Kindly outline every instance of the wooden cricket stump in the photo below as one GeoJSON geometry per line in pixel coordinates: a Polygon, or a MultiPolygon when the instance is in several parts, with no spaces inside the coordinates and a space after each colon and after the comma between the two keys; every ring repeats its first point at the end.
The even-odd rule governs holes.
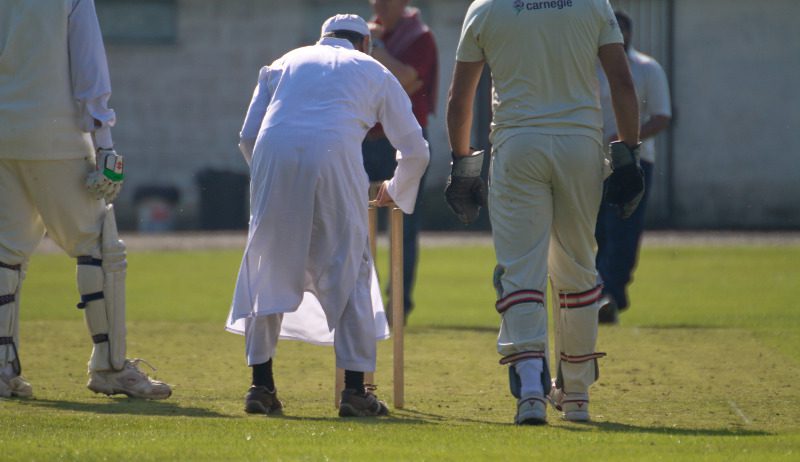
{"type": "MultiPolygon", "coordinates": [[[[403,211],[393,204],[388,207],[390,211],[390,247],[391,313],[386,314],[391,317],[391,325],[393,341],[393,397],[394,407],[399,409],[404,406],[404,319],[403,280],[403,211]]],[[[368,211],[369,225],[369,243],[372,256],[376,259],[377,241],[377,218],[378,208],[375,204],[374,200],[370,200],[368,211]]],[[[344,388],[344,370],[337,367],[335,382],[335,404],[338,409],[341,393],[344,388]]],[[[365,373],[365,383],[374,383],[374,373],[365,373]]],[[[370,198],[374,197],[371,188],[370,198]]]]}

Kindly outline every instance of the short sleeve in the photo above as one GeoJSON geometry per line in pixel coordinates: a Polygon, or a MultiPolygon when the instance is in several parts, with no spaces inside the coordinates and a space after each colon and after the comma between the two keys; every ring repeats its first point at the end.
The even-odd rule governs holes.
{"type": "Polygon", "coordinates": [[[608,1],[609,0],[604,0],[599,4],[602,23],[601,26],[598,43],[598,47],[601,46],[614,43],[623,43],[624,40],[612,8],[608,1]]]}
{"type": "Polygon", "coordinates": [[[488,14],[488,2],[476,1],[471,4],[467,12],[464,20],[456,54],[456,60],[463,62],[477,62],[485,60],[483,50],[478,42],[482,27],[484,23],[485,15],[488,14]]]}

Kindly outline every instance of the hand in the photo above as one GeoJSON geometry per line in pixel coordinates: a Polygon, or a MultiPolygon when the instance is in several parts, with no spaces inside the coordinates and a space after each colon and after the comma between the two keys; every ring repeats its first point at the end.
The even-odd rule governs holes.
{"type": "Polygon", "coordinates": [[[424,86],[424,82],[422,80],[418,79],[414,81],[405,86],[404,85],[404,89],[409,96],[412,96],[424,86]]]}
{"type": "Polygon", "coordinates": [[[380,186],[377,192],[375,202],[378,207],[386,207],[395,204],[392,198],[389,194],[387,189],[389,181],[385,180],[380,186]]]}
{"type": "Polygon", "coordinates": [[[106,203],[111,203],[116,198],[120,191],[123,183],[124,177],[123,171],[124,167],[123,157],[119,155],[112,149],[99,148],[96,153],[96,169],[88,174],[85,184],[90,193],[97,199],[105,199],[106,203]]]}
{"type": "Polygon", "coordinates": [[[374,22],[369,22],[368,25],[371,35],[371,40],[382,39],[384,33],[384,29],[382,25],[374,22]]]}
{"type": "Polygon", "coordinates": [[[488,205],[488,192],[481,175],[484,151],[474,151],[471,156],[459,157],[453,157],[452,169],[451,174],[448,178],[445,190],[445,197],[447,204],[460,221],[466,225],[471,223],[479,217],[480,207],[488,205]]]}
{"type": "Polygon", "coordinates": [[[639,163],[638,151],[639,146],[632,148],[622,142],[612,142],[611,146],[612,168],[613,172],[607,181],[605,196],[606,201],[618,207],[618,213],[621,218],[625,219],[631,216],[635,211],[644,194],[645,187],[644,182],[644,174],[639,163]]]}

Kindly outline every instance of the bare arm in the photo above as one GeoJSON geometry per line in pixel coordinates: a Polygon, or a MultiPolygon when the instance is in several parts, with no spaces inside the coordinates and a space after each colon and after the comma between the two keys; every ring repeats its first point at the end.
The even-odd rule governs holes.
{"type": "Polygon", "coordinates": [[[622,44],[615,43],[601,46],[598,51],[598,55],[608,80],[617,124],[619,140],[630,146],[635,146],[639,144],[640,138],[638,106],[635,87],[630,72],[625,52],[622,44]]]}
{"type": "Polygon", "coordinates": [[[371,56],[382,64],[396,77],[408,94],[411,94],[419,89],[422,85],[418,78],[418,74],[415,68],[402,62],[388,53],[384,48],[374,48],[371,56]]]}
{"type": "MultiPolygon", "coordinates": [[[[406,92],[410,95],[417,91],[422,85],[418,78],[418,73],[414,67],[406,64],[393,56],[382,46],[375,46],[372,51],[372,57],[385,66],[398,80],[406,92]]],[[[374,23],[370,23],[369,25],[373,43],[375,43],[383,37],[384,30],[382,25],[374,23]]]]}
{"type": "Polygon", "coordinates": [[[473,116],[473,106],[475,95],[484,65],[484,61],[468,62],[456,61],[449,93],[446,115],[447,129],[451,150],[455,156],[467,156],[471,154],[470,145],[470,135],[473,116]]]}
{"type": "Polygon", "coordinates": [[[671,120],[671,116],[661,115],[654,115],[649,118],[649,120],[640,127],[640,137],[642,140],[650,138],[655,136],[669,127],[671,120]]]}
{"type": "MultiPolygon", "coordinates": [[[[671,117],[666,115],[652,115],[648,121],[641,125],[640,130],[640,139],[642,141],[655,136],[668,128],[671,122],[671,117]]],[[[617,134],[613,134],[607,141],[610,142],[618,140],[617,134]]]]}

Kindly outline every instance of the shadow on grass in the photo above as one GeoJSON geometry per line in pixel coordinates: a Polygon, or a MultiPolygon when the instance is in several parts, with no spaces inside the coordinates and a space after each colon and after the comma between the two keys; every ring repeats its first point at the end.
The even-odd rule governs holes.
{"type": "MultiPolygon", "coordinates": [[[[388,416],[378,417],[350,417],[344,418],[336,416],[321,416],[317,417],[284,415],[275,415],[263,416],[270,420],[302,421],[305,422],[350,423],[368,426],[373,425],[413,425],[430,424],[430,422],[420,419],[394,414],[388,416]]],[[[261,416],[253,416],[257,418],[261,416]]]]}
{"type": "Polygon", "coordinates": [[[426,324],[428,325],[423,325],[406,327],[406,331],[409,331],[413,333],[434,333],[444,331],[466,332],[485,333],[490,333],[497,334],[499,327],[497,326],[470,326],[448,325],[443,325],[439,326],[426,324]]]}
{"type": "Polygon", "coordinates": [[[634,328],[660,330],[718,330],[731,329],[736,327],[705,324],[693,324],[684,323],[680,324],[648,324],[633,326],[625,326],[623,327],[634,328]]]}
{"type": "Polygon", "coordinates": [[[585,423],[577,423],[573,425],[561,427],[565,430],[572,431],[592,431],[596,429],[607,432],[634,433],[645,433],[666,435],[689,436],[769,436],[774,434],[767,432],[758,430],[736,429],[679,428],[658,426],[641,426],[612,422],[589,422],[585,423]]]}
{"type": "Polygon", "coordinates": [[[109,402],[97,403],[91,403],[59,400],[39,399],[34,398],[16,401],[22,405],[43,408],[100,414],[123,414],[157,416],[211,417],[222,417],[229,418],[232,417],[206,409],[194,407],[183,407],[171,402],[138,400],[126,398],[111,398],[109,402]]]}

